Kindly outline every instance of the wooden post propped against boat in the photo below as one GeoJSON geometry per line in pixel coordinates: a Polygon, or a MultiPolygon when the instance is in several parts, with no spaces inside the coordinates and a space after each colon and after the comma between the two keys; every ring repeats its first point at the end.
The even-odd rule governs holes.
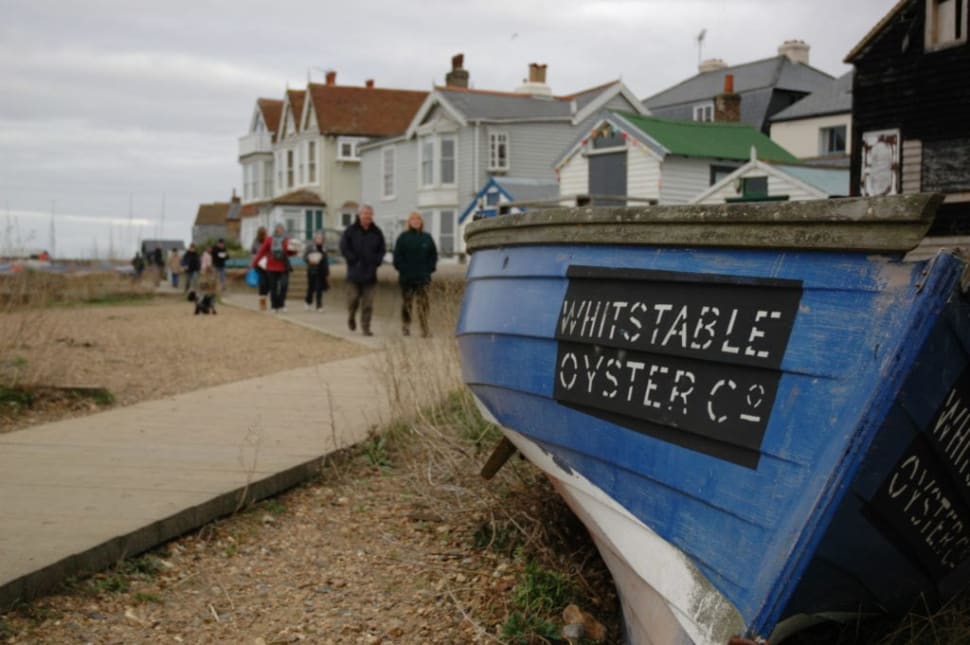
{"type": "Polygon", "coordinates": [[[516,446],[508,439],[503,437],[496,446],[489,458],[481,470],[481,476],[487,480],[491,479],[498,471],[516,452],[516,446]]]}

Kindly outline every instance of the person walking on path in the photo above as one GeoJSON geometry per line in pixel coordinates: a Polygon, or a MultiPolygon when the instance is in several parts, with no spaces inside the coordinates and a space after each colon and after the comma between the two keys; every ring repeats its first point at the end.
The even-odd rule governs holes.
{"type": "Polygon", "coordinates": [[[182,270],[181,258],[178,249],[173,248],[170,253],[167,263],[171,284],[173,288],[177,289],[179,285],[179,276],[182,270]]]}
{"type": "MultiPolygon", "coordinates": [[[[261,311],[267,311],[268,279],[265,269],[265,261],[262,266],[259,263],[254,267],[257,272],[258,280],[259,307],[261,311]]],[[[254,260],[267,236],[267,231],[265,227],[260,226],[257,231],[256,236],[251,247],[251,254],[254,260]]]]}
{"type": "Polygon", "coordinates": [[[260,247],[251,264],[252,267],[256,267],[262,259],[266,257],[266,264],[265,268],[271,308],[275,313],[286,312],[285,302],[287,293],[290,265],[288,257],[296,252],[291,250],[290,238],[286,234],[286,228],[282,222],[275,224],[273,235],[266,238],[260,247]]]}
{"type": "Polygon", "coordinates": [[[329,265],[327,253],[325,247],[325,239],[323,231],[318,231],[314,236],[312,243],[308,245],[304,252],[303,256],[307,266],[307,290],[305,300],[305,309],[309,311],[315,297],[316,311],[322,311],[322,293],[329,289],[329,265]]]}
{"type": "Polygon", "coordinates": [[[162,279],[165,265],[164,256],[162,249],[156,246],[150,255],[150,261],[152,274],[153,286],[156,288],[162,279]]]}
{"type": "Polygon", "coordinates": [[[182,258],[182,265],[185,269],[185,284],[183,290],[185,293],[196,288],[199,273],[201,269],[201,259],[193,242],[182,258]]]}
{"type": "Polygon", "coordinates": [[[435,270],[438,256],[436,246],[431,235],[423,231],[423,220],[419,212],[413,212],[409,215],[407,228],[397,239],[394,249],[394,267],[399,273],[399,282],[403,299],[402,312],[402,331],[405,336],[410,335],[413,307],[416,303],[417,315],[423,337],[431,336],[428,321],[429,305],[429,289],[432,274],[435,270]]]}
{"type": "Polygon", "coordinates": [[[386,252],[385,238],[379,227],[373,223],[373,208],[364,203],[359,209],[357,217],[352,225],[345,229],[340,241],[340,250],[347,263],[347,288],[348,326],[352,332],[356,329],[356,313],[359,305],[361,312],[361,326],[363,335],[372,337],[371,324],[374,294],[377,280],[377,270],[383,261],[383,257],[386,252]]]}
{"type": "Polygon", "coordinates": [[[218,279],[218,287],[220,292],[225,290],[226,278],[226,265],[229,255],[223,238],[219,238],[216,244],[212,250],[212,263],[218,279]]]}
{"type": "Polygon", "coordinates": [[[131,262],[134,272],[134,278],[136,281],[140,281],[145,268],[145,261],[140,252],[137,252],[131,262]]]}

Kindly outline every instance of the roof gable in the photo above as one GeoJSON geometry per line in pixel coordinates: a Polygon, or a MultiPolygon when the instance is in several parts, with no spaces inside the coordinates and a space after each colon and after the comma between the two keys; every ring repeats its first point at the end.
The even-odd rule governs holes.
{"type": "Polygon", "coordinates": [[[817,199],[827,199],[831,197],[843,197],[848,195],[849,174],[847,169],[820,168],[796,164],[767,163],[756,159],[752,159],[692,199],[690,203],[702,203],[710,197],[720,192],[727,186],[742,178],[750,176],[768,176],[805,192],[817,199]]]}
{"type": "Polygon", "coordinates": [[[279,129],[281,116],[283,109],[283,100],[260,98],[257,101],[257,109],[261,115],[264,124],[269,132],[275,136],[279,129]]]}
{"type": "Polygon", "coordinates": [[[850,71],[827,85],[801,99],[792,105],[769,118],[773,122],[807,118],[840,113],[851,113],[852,107],[852,98],[853,72],[850,71]]]}
{"type": "Polygon", "coordinates": [[[216,203],[200,204],[194,224],[196,226],[202,226],[225,225],[230,209],[231,205],[229,202],[214,202],[216,203]]]}
{"type": "Polygon", "coordinates": [[[844,62],[851,63],[860,55],[864,53],[879,37],[885,28],[904,7],[915,0],[899,0],[888,12],[863,38],[845,57],[844,62]]]}

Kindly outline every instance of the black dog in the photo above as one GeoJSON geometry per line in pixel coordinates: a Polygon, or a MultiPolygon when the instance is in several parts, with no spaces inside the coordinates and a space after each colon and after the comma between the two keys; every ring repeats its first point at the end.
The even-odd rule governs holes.
{"type": "Polygon", "coordinates": [[[209,314],[216,315],[217,313],[215,306],[214,296],[208,294],[198,298],[195,291],[193,290],[188,293],[187,299],[192,302],[195,302],[195,315],[204,314],[209,314]]]}

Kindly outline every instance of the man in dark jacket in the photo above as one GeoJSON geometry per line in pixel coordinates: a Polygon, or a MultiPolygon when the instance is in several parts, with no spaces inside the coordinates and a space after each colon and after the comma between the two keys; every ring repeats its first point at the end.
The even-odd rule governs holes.
{"type": "Polygon", "coordinates": [[[386,251],[385,239],[382,232],[373,222],[373,208],[365,203],[360,207],[355,222],[344,231],[340,241],[340,250],[347,263],[347,282],[348,326],[352,331],[356,329],[356,312],[359,305],[361,312],[361,327],[364,336],[371,336],[371,320],[373,308],[374,291],[377,280],[377,269],[383,261],[383,257],[386,251]]]}
{"type": "Polygon", "coordinates": [[[431,280],[431,274],[436,270],[437,252],[433,237],[423,231],[423,220],[419,212],[413,212],[409,215],[407,229],[398,237],[394,249],[394,266],[398,270],[403,302],[402,311],[402,329],[405,336],[410,334],[411,313],[413,304],[417,303],[417,313],[423,336],[427,338],[430,334],[428,322],[429,301],[428,290],[431,280]]]}
{"type": "Polygon", "coordinates": [[[223,238],[219,238],[212,252],[213,267],[217,275],[220,291],[224,291],[226,283],[226,267],[229,255],[223,238]]]}
{"type": "Polygon", "coordinates": [[[184,293],[193,290],[197,287],[198,277],[201,267],[201,259],[193,242],[182,258],[182,264],[185,268],[185,276],[184,293]]]}

